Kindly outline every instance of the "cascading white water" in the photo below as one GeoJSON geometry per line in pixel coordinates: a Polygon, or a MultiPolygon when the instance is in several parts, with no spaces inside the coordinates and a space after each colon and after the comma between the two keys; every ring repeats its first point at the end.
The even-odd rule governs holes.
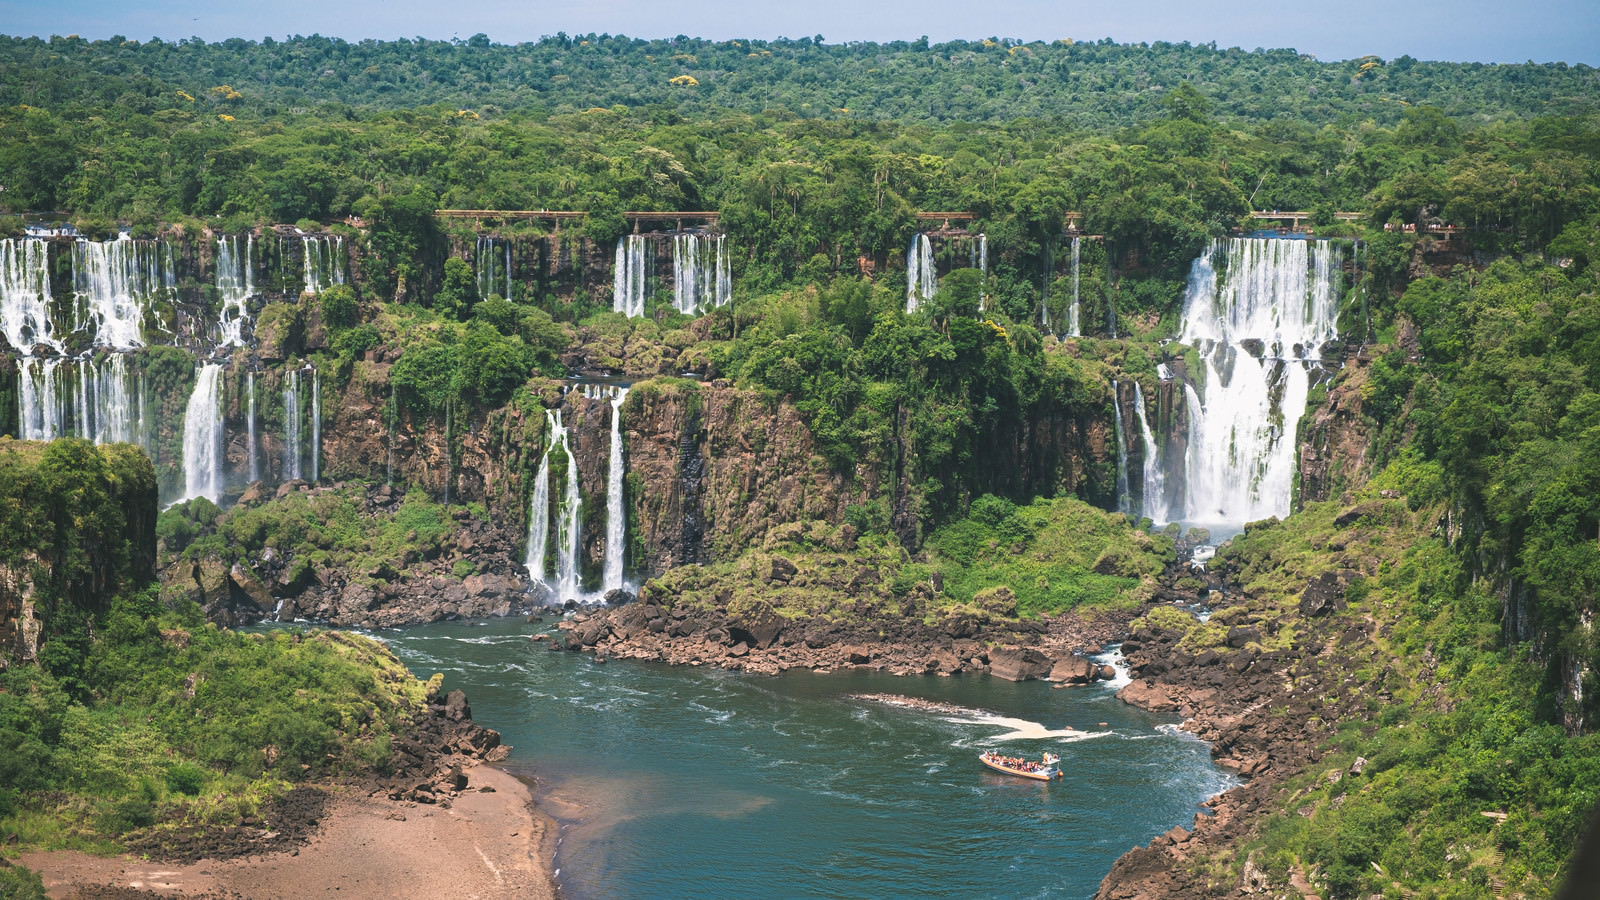
{"type": "Polygon", "coordinates": [[[613,388],[610,404],[612,409],[607,491],[607,524],[602,586],[603,593],[623,588],[626,526],[626,516],[623,493],[623,482],[625,464],[620,425],[621,407],[629,391],[627,388],[613,388]]]}
{"type": "Polygon", "coordinates": [[[304,293],[318,295],[332,285],[345,283],[344,267],[341,263],[343,256],[343,235],[302,235],[303,267],[304,272],[303,287],[304,293]]]}
{"type": "Polygon", "coordinates": [[[643,316],[648,283],[647,244],[645,236],[629,234],[619,238],[615,255],[613,309],[630,317],[643,316]]]}
{"type": "MultiPolygon", "coordinates": [[[[562,598],[574,598],[578,595],[579,583],[579,570],[578,553],[580,542],[580,515],[582,502],[579,487],[577,460],[571,450],[567,429],[560,429],[560,442],[567,461],[565,493],[560,508],[558,558],[558,591],[562,598]]],[[[559,414],[556,421],[560,422],[559,414]]]]}
{"type": "Polygon", "coordinates": [[[81,311],[76,330],[93,329],[95,344],[125,351],[143,346],[144,313],[150,301],[170,294],[176,283],[170,250],[161,242],[132,240],[124,234],[109,242],[78,241],[73,246],[74,283],[81,311]]]}
{"type": "Polygon", "coordinates": [[[511,266],[511,241],[484,235],[479,235],[476,240],[476,251],[474,257],[477,287],[480,298],[486,299],[493,295],[508,300],[512,299],[511,266]]]}
{"type": "Polygon", "coordinates": [[[300,383],[300,369],[291,369],[286,371],[283,391],[284,423],[284,455],[282,481],[298,480],[302,477],[302,456],[300,442],[301,430],[300,383]]]}
{"type": "Polygon", "coordinates": [[[1141,385],[1135,380],[1134,385],[1135,411],[1140,425],[1143,449],[1142,515],[1160,525],[1168,520],[1167,502],[1165,496],[1165,473],[1162,464],[1162,449],[1155,439],[1150,426],[1141,385]]]}
{"type": "Polygon", "coordinates": [[[1128,473],[1128,460],[1127,443],[1123,418],[1121,411],[1119,386],[1117,381],[1113,379],[1111,383],[1113,390],[1112,402],[1116,432],[1117,453],[1116,486],[1118,511],[1129,515],[1132,511],[1132,504],[1128,473]]]}
{"type": "Polygon", "coordinates": [[[197,368],[195,384],[186,408],[183,435],[183,456],[185,487],[181,501],[203,496],[215,502],[221,499],[223,488],[223,420],[219,389],[221,364],[207,363],[197,368]]]}
{"type": "Polygon", "coordinates": [[[313,366],[312,371],[311,414],[311,465],[310,480],[314,483],[318,481],[320,476],[320,446],[321,424],[320,391],[320,374],[313,366]]]}
{"type": "Polygon", "coordinates": [[[0,241],[0,327],[12,348],[23,354],[30,354],[36,344],[47,344],[60,353],[63,344],[54,336],[54,326],[50,316],[51,293],[48,260],[48,242],[42,240],[6,238],[0,241]]]}
{"type": "Polygon", "coordinates": [[[674,305],[680,312],[695,315],[714,306],[720,307],[728,301],[732,289],[725,249],[725,236],[720,234],[681,233],[674,236],[674,305]]]}
{"type": "Polygon", "coordinates": [[[219,318],[220,342],[221,346],[240,347],[245,346],[244,327],[249,323],[248,300],[255,292],[253,277],[253,234],[246,234],[244,238],[243,254],[239,251],[240,236],[219,236],[217,240],[216,285],[221,303],[219,318]]]}
{"type": "Polygon", "coordinates": [[[525,567],[531,580],[542,584],[546,583],[546,558],[548,547],[550,505],[549,490],[549,472],[550,454],[558,439],[564,438],[564,430],[556,413],[546,410],[547,427],[551,433],[541,458],[535,481],[529,519],[529,534],[525,559],[525,567]]]}
{"type": "Polygon", "coordinates": [[[79,436],[98,444],[117,442],[142,443],[139,410],[135,402],[136,396],[130,389],[131,380],[127,370],[127,357],[122,354],[108,354],[98,359],[91,357],[76,361],[77,393],[76,416],[79,436]]]}
{"type": "Polygon", "coordinates": [[[1074,236],[1071,240],[1071,268],[1072,290],[1068,319],[1068,336],[1081,336],[1080,308],[1080,279],[1081,241],[1080,237],[1074,236]]]}
{"type": "Polygon", "coordinates": [[[20,435],[25,440],[52,440],[62,434],[64,429],[63,412],[57,400],[56,372],[64,360],[57,358],[44,359],[24,357],[18,360],[19,372],[18,384],[20,425],[20,435]]]}
{"type": "Polygon", "coordinates": [[[1320,346],[1336,337],[1334,326],[1340,251],[1330,243],[1280,239],[1233,239],[1215,242],[1192,266],[1186,293],[1183,325],[1179,340],[1198,349],[1204,370],[1203,397],[1187,386],[1189,428],[1182,510],[1172,510],[1173,517],[1184,521],[1237,527],[1248,521],[1289,514],[1295,465],[1296,433],[1310,387],[1310,370],[1320,366],[1320,346]],[[1226,263],[1223,277],[1217,276],[1216,259],[1226,263]]]}
{"type": "Polygon", "coordinates": [[[246,386],[247,398],[247,442],[249,481],[253,483],[260,480],[259,459],[259,447],[257,431],[257,416],[255,382],[254,372],[247,372],[246,386]]]}
{"type": "Polygon", "coordinates": [[[937,289],[937,271],[930,240],[926,234],[918,233],[913,239],[907,253],[907,288],[906,309],[908,313],[915,311],[921,303],[925,302],[933,296],[937,289]]]}

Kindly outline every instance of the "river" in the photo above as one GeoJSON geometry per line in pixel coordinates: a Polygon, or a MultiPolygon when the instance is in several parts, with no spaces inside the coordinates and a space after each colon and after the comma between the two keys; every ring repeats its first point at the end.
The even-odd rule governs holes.
{"type": "Polygon", "coordinates": [[[536,627],[515,619],[481,623],[447,623],[377,632],[419,677],[442,671],[446,687],[467,692],[476,722],[499,730],[513,749],[507,767],[536,775],[540,806],[562,824],[556,875],[564,896],[575,900],[678,897],[1089,898],[1117,856],[1177,824],[1188,825],[1200,802],[1235,783],[1211,763],[1206,745],[1174,729],[1172,720],[1115,701],[1113,685],[1058,689],[1041,682],[1011,683],[983,676],[903,678],[861,671],[793,672],[775,677],[624,661],[596,664],[588,654],[558,653],[528,639],[536,627]],[[975,757],[986,747],[1017,755],[1059,754],[1065,778],[1047,784],[989,772],[975,757]],[[959,707],[931,710],[860,698],[861,694],[891,694],[959,707]]]}

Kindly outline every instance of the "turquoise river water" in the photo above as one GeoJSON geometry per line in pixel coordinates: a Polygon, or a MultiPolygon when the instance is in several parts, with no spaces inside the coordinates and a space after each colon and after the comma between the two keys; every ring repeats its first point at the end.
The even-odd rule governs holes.
{"type": "Polygon", "coordinates": [[[1040,682],[1010,683],[984,676],[904,678],[854,671],[756,676],[711,669],[616,661],[597,666],[588,655],[554,652],[528,638],[536,627],[513,619],[481,623],[449,623],[378,632],[417,676],[444,673],[446,687],[467,692],[476,722],[498,729],[514,748],[507,767],[537,778],[539,805],[561,823],[557,879],[566,898],[791,897],[909,897],[1088,898],[1119,854],[1194,816],[1200,802],[1234,783],[1211,763],[1206,745],[1172,728],[1172,719],[1133,709],[1114,699],[1112,685],[1057,689],[1040,682]],[[1047,784],[989,772],[976,758],[987,747],[1018,755],[1060,754],[1064,779],[1047,784]],[[864,693],[920,698],[961,708],[934,711],[857,698],[864,693]]]}

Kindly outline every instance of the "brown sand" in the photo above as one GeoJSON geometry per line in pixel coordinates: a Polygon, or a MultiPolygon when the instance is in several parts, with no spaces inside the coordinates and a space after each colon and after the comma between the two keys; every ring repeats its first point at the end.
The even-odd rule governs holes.
{"type": "Polygon", "coordinates": [[[420,897],[485,898],[524,898],[554,900],[556,894],[551,870],[556,832],[554,822],[534,808],[530,786],[497,766],[481,765],[469,770],[469,788],[448,808],[370,798],[353,788],[341,788],[319,830],[306,846],[272,855],[225,861],[204,860],[190,864],[162,864],[125,857],[104,858],[73,851],[25,853],[18,862],[40,873],[51,897],[126,895],[129,888],[155,896],[235,896],[258,900],[327,896],[353,900],[420,897]]]}

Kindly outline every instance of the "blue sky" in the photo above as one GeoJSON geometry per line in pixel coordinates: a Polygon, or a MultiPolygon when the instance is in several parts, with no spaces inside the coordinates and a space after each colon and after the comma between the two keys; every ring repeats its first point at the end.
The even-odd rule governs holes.
{"type": "Polygon", "coordinates": [[[1418,59],[1485,62],[1560,61],[1600,66],[1600,0],[1446,0],[1430,4],[1407,0],[1349,0],[1345,2],[1181,2],[1177,0],[982,0],[921,0],[888,4],[848,0],[790,0],[780,3],[731,0],[475,0],[447,4],[434,0],[272,0],[240,3],[227,0],[29,0],[0,0],[0,33],[43,36],[77,34],[87,38],[262,38],[317,33],[349,39],[410,37],[465,38],[481,31],[499,43],[535,40],[546,34],[610,33],[641,37],[773,38],[822,34],[827,41],[911,39],[927,34],[934,41],[992,36],[1050,40],[1185,41],[1248,49],[1290,47],[1329,61],[1372,53],[1389,59],[1406,53],[1418,59]]]}

